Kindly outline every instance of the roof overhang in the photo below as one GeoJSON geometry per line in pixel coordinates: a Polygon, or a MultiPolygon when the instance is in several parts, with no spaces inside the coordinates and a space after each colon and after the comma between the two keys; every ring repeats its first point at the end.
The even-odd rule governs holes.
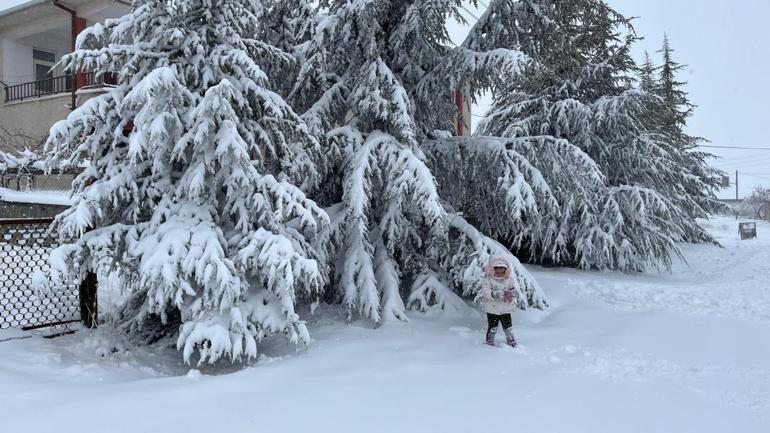
{"type": "MultiPolygon", "coordinates": [[[[13,28],[22,32],[27,24],[41,20],[45,21],[67,16],[67,11],[55,6],[53,0],[29,0],[13,7],[0,11],[0,33],[13,28]]],[[[61,4],[76,11],[80,15],[90,20],[101,21],[102,11],[113,9],[117,6],[119,10],[124,10],[116,16],[123,15],[129,6],[129,2],[125,0],[60,0],[61,4]]],[[[107,17],[113,16],[114,12],[107,14],[107,17]]]]}

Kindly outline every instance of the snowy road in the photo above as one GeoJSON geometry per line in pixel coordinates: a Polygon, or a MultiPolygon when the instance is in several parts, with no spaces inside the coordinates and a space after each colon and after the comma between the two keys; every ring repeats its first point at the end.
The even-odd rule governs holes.
{"type": "Polygon", "coordinates": [[[328,311],[315,319],[311,329],[315,342],[308,352],[295,353],[280,343],[256,366],[230,375],[200,375],[179,364],[177,353],[126,352],[105,334],[89,335],[84,332],[51,340],[36,338],[0,342],[0,426],[7,432],[81,432],[83,420],[106,432],[209,431],[244,432],[279,430],[285,432],[472,432],[495,431],[548,432],[770,432],[770,225],[759,224],[760,239],[740,242],[734,220],[718,219],[708,223],[725,247],[684,246],[689,265],[676,265],[672,274],[625,274],[530,267],[554,304],[549,314],[520,313],[515,316],[515,328],[522,347],[517,350],[482,346],[483,317],[471,310],[464,317],[412,317],[412,323],[373,330],[366,324],[340,325],[328,311]]]}

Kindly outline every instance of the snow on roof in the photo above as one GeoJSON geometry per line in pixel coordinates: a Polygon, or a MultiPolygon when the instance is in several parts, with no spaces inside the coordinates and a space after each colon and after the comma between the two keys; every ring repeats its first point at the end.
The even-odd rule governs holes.
{"type": "Polygon", "coordinates": [[[68,192],[46,191],[24,192],[16,191],[6,188],[0,188],[0,201],[18,203],[27,203],[66,206],[72,206],[72,201],[68,192]]]}

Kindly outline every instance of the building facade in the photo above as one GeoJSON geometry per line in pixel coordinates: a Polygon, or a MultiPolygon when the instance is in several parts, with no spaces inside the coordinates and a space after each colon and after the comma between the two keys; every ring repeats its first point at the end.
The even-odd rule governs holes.
{"type": "MultiPolygon", "coordinates": [[[[0,85],[4,91],[0,103],[0,131],[15,136],[18,143],[20,137],[41,144],[53,123],[66,117],[73,107],[81,103],[90,95],[96,94],[105,84],[103,79],[87,72],[75,74],[65,73],[61,67],[54,67],[64,55],[72,51],[77,35],[87,27],[108,18],[118,17],[130,11],[130,2],[122,0],[29,0],[8,9],[0,11],[0,85]]],[[[9,152],[20,149],[1,149],[9,152]]]]}

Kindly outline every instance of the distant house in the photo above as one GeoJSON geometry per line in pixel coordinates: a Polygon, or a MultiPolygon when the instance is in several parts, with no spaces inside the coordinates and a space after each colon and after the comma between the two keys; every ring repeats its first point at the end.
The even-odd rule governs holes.
{"type": "Polygon", "coordinates": [[[89,26],[109,18],[122,16],[130,10],[130,3],[126,0],[29,0],[14,7],[0,11],[0,85],[4,89],[0,105],[0,129],[42,141],[53,123],[66,117],[70,110],[84,101],[88,94],[98,93],[105,80],[96,78],[93,73],[85,72],[72,75],[64,72],[58,67],[50,70],[63,55],[72,51],[75,39],[79,33],[89,26]]]}

